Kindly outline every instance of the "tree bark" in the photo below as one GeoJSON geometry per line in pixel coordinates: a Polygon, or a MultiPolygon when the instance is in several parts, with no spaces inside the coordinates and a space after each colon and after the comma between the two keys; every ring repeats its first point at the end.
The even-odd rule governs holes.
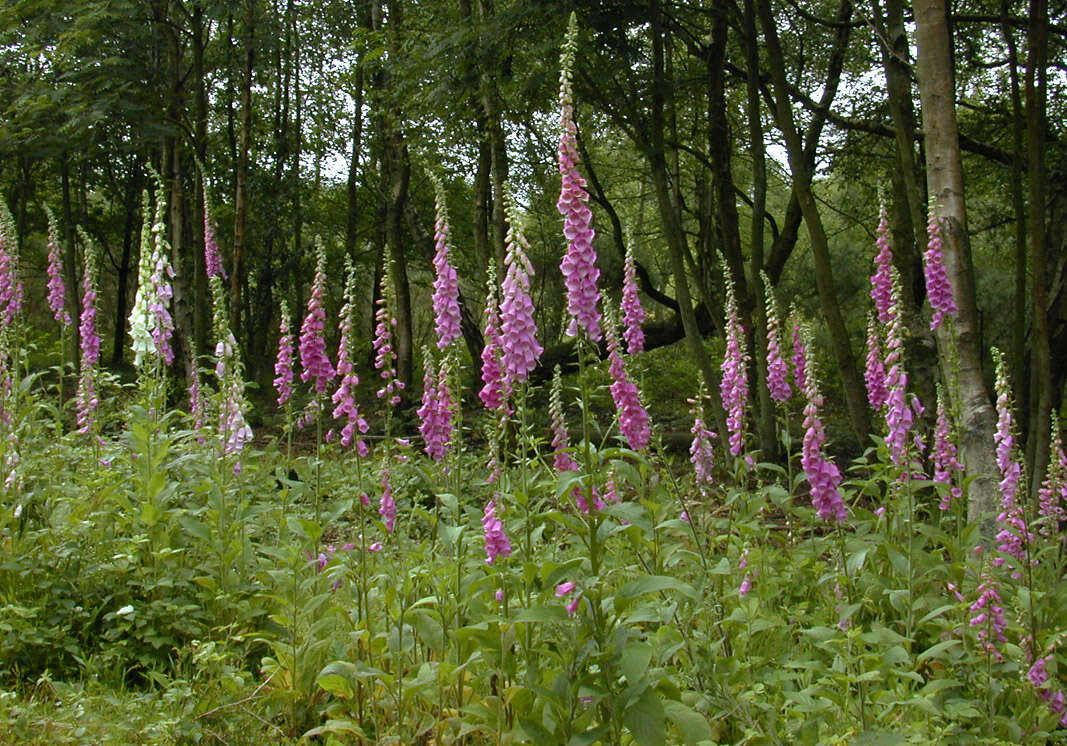
{"type": "Polygon", "coordinates": [[[248,203],[247,193],[249,173],[252,115],[252,90],[255,59],[255,40],[256,0],[246,0],[244,76],[241,85],[241,104],[239,140],[236,164],[234,208],[234,238],[231,277],[231,325],[235,334],[241,334],[243,317],[243,290],[247,285],[246,270],[246,230],[248,203]]]}
{"type": "Polygon", "coordinates": [[[996,468],[993,436],[996,418],[984,381],[973,266],[965,209],[962,165],[955,112],[955,94],[945,0],[914,0],[918,52],[917,66],[925,141],[928,191],[936,201],[944,242],[944,260],[959,311],[954,323],[942,324],[937,333],[944,379],[958,381],[958,391],[950,392],[959,407],[960,453],[968,477],[975,477],[970,484],[968,514],[971,521],[983,521],[983,533],[988,538],[994,533],[991,518],[997,507],[996,468]],[[954,341],[959,363],[958,371],[948,370],[954,341]]]}

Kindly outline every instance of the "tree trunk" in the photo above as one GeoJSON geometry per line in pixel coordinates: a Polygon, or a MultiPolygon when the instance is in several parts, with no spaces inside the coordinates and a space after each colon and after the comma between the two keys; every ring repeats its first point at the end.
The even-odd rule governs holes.
{"type": "Polygon", "coordinates": [[[241,85],[241,107],[239,141],[236,165],[234,209],[234,238],[231,277],[231,325],[235,334],[239,334],[243,328],[243,292],[247,284],[246,271],[246,228],[248,205],[248,184],[251,140],[252,110],[252,91],[255,56],[255,12],[256,0],[246,0],[244,76],[241,85]]]}
{"type": "Polygon", "coordinates": [[[132,263],[132,256],[135,232],[140,224],[139,213],[142,172],[140,164],[134,159],[124,198],[124,213],[122,254],[118,270],[116,300],[116,311],[114,327],[111,366],[115,370],[122,366],[126,347],[126,327],[129,310],[128,301],[128,289],[132,263]]]}
{"type": "MultiPolygon", "coordinates": [[[[346,254],[355,259],[358,228],[359,207],[358,203],[359,165],[362,148],[363,120],[362,114],[364,95],[364,77],[362,67],[358,67],[353,94],[354,105],[351,156],[347,184],[347,213],[345,241],[346,254]]],[[[362,54],[356,64],[362,62],[362,54]]]]}
{"type": "Polygon", "coordinates": [[[915,0],[914,5],[918,51],[917,65],[926,153],[928,191],[936,201],[944,240],[944,260],[959,311],[954,323],[942,324],[937,334],[945,380],[957,380],[959,390],[951,393],[958,404],[960,433],[960,453],[968,476],[976,478],[970,483],[968,513],[970,521],[984,521],[983,534],[991,538],[993,527],[990,518],[997,506],[996,467],[993,436],[996,418],[984,380],[981,361],[981,345],[975,290],[974,274],[965,210],[962,168],[955,111],[952,59],[944,0],[915,0]],[[954,329],[959,371],[946,370],[952,357],[954,329]]]}
{"type": "MultiPolygon", "coordinates": [[[[857,370],[848,334],[837,298],[833,277],[832,264],[825,231],[811,187],[811,177],[800,136],[795,125],[792,106],[786,82],[783,56],[769,0],[758,0],[757,8],[771,65],[771,77],[775,94],[776,120],[785,140],[789,164],[794,183],[794,192],[799,202],[812,247],[816,286],[833,345],[833,351],[842,383],[851,425],[861,443],[866,441],[871,428],[864,384],[857,370]]],[[[845,0],[841,7],[851,8],[849,1],[845,0]]]]}

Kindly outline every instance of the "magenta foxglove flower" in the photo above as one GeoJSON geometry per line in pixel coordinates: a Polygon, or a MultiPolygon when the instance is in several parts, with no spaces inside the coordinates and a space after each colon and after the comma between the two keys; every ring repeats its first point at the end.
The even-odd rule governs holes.
{"type": "Polygon", "coordinates": [[[99,360],[100,340],[96,327],[96,307],[97,289],[96,285],[97,257],[95,245],[84,231],[78,228],[84,244],[84,260],[82,286],[82,309],[79,328],[81,355],[81,368],[76,398],[76,418],[79,434],[87,434],[92,429],[99,401],[95,386],[97,364],[99,360]]]}
{"type": "MultiPolygon", "coordinates": [[[[201,390],[200,373],[196,357],[190,353],[188,394],[189,412],[193,420],[193,430],[200,430],[204,425],[207,414],[207,402],[201,390]]],[[[198,443],[203,443],[203,436],[198,438],[198,443]]]]}
{"type": "MultiPolygon", "coordinates": [[[[253,433],[245,418],[247,403],[244,396],[244,380],[238,343],[230,329],[221,276],[216,275],[208,279],[212,294],[214,317],[214,328],[217,340],[215,350],[216,363],[215,372],[222,401],[220,406],[218,430],[224,455],[239,454],[252,439],[253,433]]],[[[240,462],[234,464],[235,474],[240,472],[240,462]]]]}
{"type": "Polygon", "coordinates": [[[287,302],[283,300],[281,304],[280,314],[278,350],[274,367],[275,378],[273,384],[277,393],[277,406],[285,406],[291,398],[294,378],[293,364],[294,360],[294,341],[291,326],[291,319],[287,302]]]}
{"type": "Polygon", "coordinates": [[[880,410],[888,400],[889,394],[886,384],[886,372],[881,353],[879,335],[875,318],[872,314],[868,320],[867,337],[867,349],[866,364],[864,376],[868,400],[873,410],[880,410]]]}
{"type": "Polygon", "coordinates": [[[1039,491],[1039,514],[1045,519],[1041,522],[1040,533],[1044,536],[1050,536],[1059,525],[1067,520],[1067,513],[1064,508],[1067,503],[1067,454],[1064,450],[1057,415],[1053,411],[1051,424],[1050,459],[1044,480],[1039,491]]]}
{"type": "Polygon", "coordinates": [[[220,249],[218,245],[214,224],[211,218],[209,202],[205,187],[204,204],[204,237],[206,277],[221,276],[224,280],[226,276],[222,261],[220,249]]]}
{"type": "Polygon", "coordinates": [[[649,417],[641,402],[637,386],[628,377],[620,349],[620,344],[614,318],[608,318],[605,325],[609,360],[609,369],[612,380],[609,388],[617,410],[619,430],[632,450],[639,451],[645,449],[649,443],[651,435],[649,417]]]}
{"type": "Polygon", "coordinates": [[[977,637],[982,647],[998,661],[1002,661],[1003,657],[996,645],[1008,642],[1004,632],[1007,626],[997,586],[996,580],[990,577],[985,577],[977,589],[978,599],[970,606],[970,610],[973,615],[969,622],[970,627],[979,627],[977,637]]]}
{"type": "Polygon", "coordinates": [[[488,271],[487,294],[484,316],[484,344],[481,355],[481,377],[484,385],[479,392],[479,397],[487,409],[501,411],[508,409],[507,401],[511,391],[502,360],[503,354],[500,337],[500,320],[495,271],[491,263],[488,271]]]}
{"type": "Polygon", "coordinates": [[[744,446],[744,418],[748,395],[747,364],[747,354],[744,348],[744,331],[741,325],[736,302],[734,284],[728,269],[723,267],[726,294],[725,303],[725,334],[726,348],[721,368],[722,372],[720,384],[721,399],[725,410],[730,453],[735,456],[740,456],[744,446]]]}
{"type": "MultiPolygon", "coordinates": [[[[346,448],[352,445],[357,428],[360,433],[366,433],[369,429],[369,425],[361,414],[356,403],[355,390],[359,383],[352,360],[353,352],[356,315],[356,276],[354,264],[348,259],[346,266],[345,304],[340,313],[340,337],[338,349],[338,361],[336,371],[341,380],[331,399],[335,407],[332,413],[333,418],[344,421],[340,434],[340,444],[346,448]]],[[[369,454],[369,449],[362,438],[357,438],[356,445],[358,454],[362,457],[369,454]]]]}
{"type": "Polygon", "coordinates": [[[875,258],[875,271],[870,278],[871,286],[871,295],[877,313],[878,321],[882,324],[888,324],[895,312],[892,307],[892,279],[893,257],[888,234],[888,223],[885,206],[883,204],[880,211],[880,219],[877,229],[877,237],[876,244],[879,250],[875,258]]]}
{"type": "Polygon", "coordinates": [[[702,405],[707,397],[702,384],[700,393],[697,399],[689,399],[691,406],[690,413],[693,417],[693,424],[691,430],[693,438],[689,451],[696,478],[696,484],[701,493],[706,495],[713,483],[714,455],[712,440],[717,435],[706,426],[702,405]]]}
{"type": "Polygon", "coordinates": [[[994,435],[997,465],[1002,478],[999,484],[1001,495],[1001,511],[996,520],[1001,527],[997,535],[998,551],[1013,558],[1014,562],[1008,562],[1004,556],[993,558],[994,567],[1008,564],[1012,571],[1012,577],[1018,579],[1022,577],[1021,568],[1027,561],[1028,548],[1033,538],[1026,525],[1022,504],[1017,500],[1022,474],[1022,466],[1014,452],[1014,441],[1011,387],[1007,372],[1007,366],[1002,354],[996,347],[991,349],[996,365],[996,378],[995,385],[998,422],[994,435]]]}
{"type": "Polygon", "coordinates": [[[434,183],[436,192],[435,241],[436,250],[433,262],[436,272],[432,301],[435,315],[435,324],[438,337],[437,345],[440,350],[444,350],[461,334],[460,323],[461,318],[458,299],[459,291],[458,280],[456,271],[449,261],[449,236],[450,232],[443,188],[435,179],[434,183]]]}
{"type": "Polygon", "coordinates": [[[900,288],[895,269],[891,269],[892,286],[891,318],[887,331],[887,353],[885,363],[887,370],[885,384],[887,394],[885,415],[887,426],[886,443],[892,463],[901,468],[908,469],[907,437],[914,423],[914,414],[907,400],[908,377],[904,367],[903,354],[903,324],[900,310],[900,288]]]}
{"type": "Polygon", "coordinates": [[[66,308],[66,288],[63,276],[63,269],[62,254],[60,248],[58,225],[51,210],[46,208],[48,223],[48,239],[47,274],[48,304],[53,314],[55,321],[65,327],[72,323],[70,315],[66,308]]]}
{"type": "Polygon", "coordinates": [[[439,372],[434,370],[433,360],[427,348],[424,353],[424,379],[422,405],[417,411],[420,421],[419,429],[424,441],[426,453],[436,462],[444,458],[448,451],[453,431],[452,416],[453,404],[448,382],[449,370],[447,359],[442,360],[439,372]]]}
{"type": "MultiPolygon", "coordinates": [[[[808,370],[805,360],[806,381],[805,392],[807,403],[804,410],[804,424],[805,431],[802,448],[801,464],[809,483],[812,503],[821,519],[843,522],[847,515],[847,510],[839,490],[841,475],[836,465],[826,457],[823,450],[826,438],[825,431],[819,415],[823,400],[816,382],[814,371],[808,370]]],[[[805,348],[801,344],[802,356],[805,348]]]]}
{"type": "Polygon", "coordinates": [[[307,314],[303,322],[300,336],[299,351],[302,368],[301,379],[305,383],[313,379],[316,394],[320,395],[326,392],[328,384],[337,374],[327,355],[324,334],[326,313],[323,305],[326,265],[325,246],[320,242],[317,247],[316,256],[316,265],[311,292],[307,304],[307,314]]]}
{"type": "MultiPolygon", "coordinates": [[[[782,354],[782,346],[780,323],[774,297],[771,292],[767,292],[766,299],[767,329],[767,384],[770,396],[775,402],[782,403],[789,399],[792,393],[788,380],[788,366],[782,354]]],[[[764,287],[770,290],[770,282],[764,273],[763,278],[764,287]]]]}
{"type": "MultiPolygon", "coordinates": [[[[803,338],[799,321],[794,320],[793,324],[792,337],[793,356],[792,360],[793,364],[793,375],[795,384],[798,390],[802,392],[806,391],[807,387],[807,353],[803,338]]],[[[795,320],[797,313],[795,307],[793,313],[795,320]]]]}
{"type": "Polygon", "coordinates": [[[393,296],[389,280],[389,272],[382,274],[380,289],[381,294],[377,302],[378,306],[375,316],[376,321],[375,334],[372,345],[375,352],[374,366],[378,371],[383,383],[376,393],[377,398],[384,400],[390,408],[400,404],[400,392],[404,387],[404,382],[397,380],[396,365],[397,355],[392,343],[393,329],[397,323],[392,313],[393,296]]]}
{"type": "Polygon", "coordinates": [[[943,393],[939,390],[937,400],[937,412],[933,453],[933,482],[949,485],[949,491],[939,504],[940,510],[948,510],[951,506],[951,501],[962,497],[962,490],[957,481],[964,468],[957,458],[957,447],[953,438],[952,426],[947,409],[943,393]]]}
{"type": "Polygon", "coordinates": [[[165,237],[165,221],[166,201],[162,197],[165,192],[162,179],[157,178],[158,190],[153,224],[151,228],[153,247],[150,262],[149,286],[150,290],[147,297],[147,308],[152,320],[151,334],[157,355],[168,368],[173,363],[174,353],[170,342],[174,331],[174,323],[170,311],[173,289],[171,282],[174,276],[169,256],[171,248],[165,237]]]}
{"type": "Polygon", "coordinates": [[[392,533],[394,529],[397,507],[392,492],[390,473],[386,465],[383,463],[380,473],[381,486],[382,492],[380,500],[379,514],[381,515],[387,532],[392,533]]]}
{"type": "Polygon", "coordinates": [[[623,337],[627,345],[627,353],[632,356],[642,353],[645,347],[645,337],[641,325],[647,316],[641,303],[637,284],[635,263],[632,252],[632,247],[628,246],[625,255],[622,295],[620,305],[624,328],[623,337]]]}
{"type": "Polygon", "coordinates": [[[577,337],[581,329],[592,341],[600,340],[599,292],[597,286],[600,273],[595,265],[596,253],[592,245],[595,233],[592,227],[592,213],[588,206],[587,184],[576,167],[579,161],[571,86],[571,78],[576,47],[577,25],[572,18],[562,49],[560,83],[561,133],[558,148],[558,162],[561,179],[561,191],[556,207],[564,219],[564,235],[568,242],[568,247],[560,266],[567,289],[567,311],[571,319],[566,334],[577,337]]]}
{"type": "Polygon", "coordinates": [[[512,547],[504,529],[502,521],[496,514],[496,508],[495,501],[491,500],[486,504],[482,519],[486,556],[486,563],[492,565],[498,558],[510,556],[512,547]]]}
{"type": "Polygon", "coordinates": [[[549,408],[550,426],[552,431],[553,467],[558,474],[567,471],[578,471],[580,467],[568,451],[568,439],[562,401],[562,381],[560,365],[556,365],[554,370],[549,399],[549,408]]]}
{"type": "Polygon", "coordinates": [[[929,209],[928,230],[928,244],[923,256],[924,273],[928,300],[933,311],[930,328],[932,332],[939,327],[945,316],[955,316],[958,311],[953,295],[953,289],[944,264],[940,226],[937,215],[936,205],[932,204],[929,209]]]}
{"type": "Polygon", "coordinates": [[[501,323],[499,339],[502,349],[502,360],[510,384],[526,381],[543,349],[536,337],[537,329],[533,317],[533,305],[530,296],[530,278],[534,272],[525,252],[529,247],[521,230],[520,219],[513,201],[508,197],[507,204],[509,227],[507,238],[506,273],[501,288],[500,319],[501,323]]]}
{"type": "Polygon", "coordinates": [[[4,325],[10,327],[21,309],[23,297],[23,286],[18,273],[17,239],[14,220],[5,203],[0,200],[0,312],[2,312],[4,325]]]}

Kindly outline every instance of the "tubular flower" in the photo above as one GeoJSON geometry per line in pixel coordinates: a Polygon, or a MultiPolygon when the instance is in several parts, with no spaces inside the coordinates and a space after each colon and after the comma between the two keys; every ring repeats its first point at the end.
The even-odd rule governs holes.
{"type": "MultiPolygon", "coordinates": [[[[209,278],[214,310],[214,328],[217,342],[215,349],[216,364],[215,371],[222,400],[219,413],[219,435],[222,441],[224,455],[239,454],[247,443],[251,441],[253,433],[245,418],[247,403],[244,396],[244,381],[239,347],[229,326],[221,277],[217,275],[209,278]]],[[[235,473],[240,471],[240,463],[234,465],[235,473]]]]}
{"type": "Polygon", "coordinates": [[[376,393],[377,398],[386,400],[388,406],[394,407],[401,402],[399,393],[404,387],[404,383],[398,380],[395,366],[397,355],[392,345],[393,328],[397,323],[392,314],[392,295],[388,279],[390,273],[386,272],[382,275],[380,288],[381,292],[375,317],[376,321],[375,334],[372,345],[375,352],[374,367],[379,371],[379,375],[383,382],[382,386],[376,393]]]}
{"type": "Polygon", "coordinates": [[[3,314],[4,327],[10,327],[19,313],[23,299],[23,286],[18,274],[17,240],[14,220],[5,203],[0,200],[0,310],[3,314]]]}
{"type": "Polygon", "coordinates": [[[205,258],[205,268],[207,277],[219,276],[225,279],[226,275],[223,265],[214,225],[210,212],[210,206],[205,187],[204,202],[204,236],[205,258]]]}
{"type": "MultiPolygon", "coordinates": [[[[189,412],[193,420],[193,430],[199,430],[203,427],[207,414],[207,402],[201,390],[200,373],[195,355],[190,354],[189,365],[189,379],[188,392],[189,412]]],[[[203,443],[203,436],[198,438],[198,443],[203,443]]]]}
{"type": "Polygon", "coordinates": [[[868,400],[873,410],[879,410],[888,402],[889,394],[886,384],[886,372],[881,353],[878,329],[874,315],[871,315],[868,320],[867,335],[867,352],[864,376],[867,392],[868,400]]]}
{"type": "MultiPolygon", "coordinates": [[[[782,403],[789,399],[792,392],[788,380],[788,366],[782,355],[780,322],[773,294],[768,293],[766,300],[767,326],[767,384],[770,396],[775,402],[782,403]]],[[[764,288],[771,288],[768,278],[763,274],[764,288]]]]}
{"type": "Polygon", "coordinates": [[[79,233],[84,245],[84,260],[82,286],[82,310],[79,329],[81,356],[81,367],[76,398],[78,433],[88,434],[94,425],[94,415],[99,403],[95,385],[96,377],[96,367],[99,360],[100,346],[100,338],[96,329],[96,307],[97,289],[96,284],[97,262],[97,254],[95,245],[84,231],[79,226],[79,233]]]}
{"type": "MultiPolygon", "coordinates": [[[[358,408],[355,397],[355,390],[359,383],[352,361],[356,315],[356,279],[355,268],[350,259],[346,263],[345,303],[340,313],[340,337],[338,349],[338,361],[336,371],[341,380],[331,399],[335,407],[332,413],[333,418],[345,421],[340,433],[340,442],[343,447],[351,446],[357,429],[364,434],[370,428],[358,408]]],[[[367,456],[370,451],[361,437],[356,443],[357,451],[360,456],[367,456]]]]}
{"type": "Polygon", "coordinates": [[[562,401],[562,382],[560,365],[555,365],[549,399],[549,414],[552,433],[553,465],[557,473],[562,473],[566,471],[578,471],[580,467],[568,451],[568,439],[562,401]]]}
{"type": "Polygon", "coordinates": [[[952,500],[962,498],[962,488],[956,484],[956,476],[963,472],[963,466],[957,458],[957,447],[953,440],[952,425],[948,413],[943,393],[939,387],[937,399],[937,413],[933,454],[933,482],[949,485],[949,492],[942,500],[938,506],[943,510],[949,510],[952,500]]]}
{"type": "Polygon", "coordinates": [[[996,537],[999,552],[1012,558],[1019,564],[1009,563],[1003,555],[993,560],[994,567],[1009,564],[1014,579],[1021,578],[1021,567],[1026,561],[1027,548],[1033,539],[1026,525],[1022,505],[1016,500],[1022,477],[1022,467],[1014,452],[1014,442],[1011,388],[1007,373],[1007,366],[1002,354],[996,347],[991,350],[996,364],[996,407],[998,421],[994,436],[997,466],[1002,478],[999,484],[1001,495],[1001,511],[996,520],[1001,527],[996,537]]]}
{"type": "Polygon", "coordinates": [[[576,48],[577,22],[572,15],[561,53],[560,91],[561,133],[558,148],[558,162],[561,179],[561,191],[556,207],[564,219],[564,235],[568,243],[567,251],[560,265],[568,293],[567,310],[571,320],[566,334],[576,337],[582,329],[592,342],[600,339],[600,314],[597,307],[599,296],[597,285],[600,273],[595,265],[596,254],[592,244],[595,234],[592,225],[592,213],[588,206],[589,195],[586,190],[586,182],[578,170],[578,154],[571,85],[571,79],[576,48]]]}
{"type": "Polygon", "coordinates": [[[450,231],[443,187],[435,177],[433,181],[436,195],[435,204],[436,209],[434,234],[436,250],[433,262],[436,272],[432,299],[435,316],[435,325],[438,338],[437,345],[440,350],[445,350],[452,342],[460,336],[460,311],[458,299],[459,287],[456,271],[449,261],[449,237],[450,231]]]}
{"type": "Polygon", "coordinates": [[[495,269],[491,262],[488,273],[486,305],[484,313],[485,323],[483,334],[485,342],[481,355],[481,375],[483,386],[478,395],[486,408],[492,410],[507,410],[507,399],[510,394],[510,388],[503,367],[499,328],[500,321],[495,269]]]}
{"type": "Polygon", "coordinates": [[[53,314],[55,321],[65,327],[72,323],[70,315],[66,308],[66,289],[63,277],[63,266],[60,248],[58,225],[51,210],[46,207],[48,222],[48,239],[47,274],[48,304],[53,314]]]}
{"type": "Polygon", "coordinates": [[[893,279],[892,281],[893,257],[888,235],[888,221],[885,207],[883,204],[880,210],[880,220],[876,230],[877,235],[876,244],[879,250],[875,257],[875,271],[870,278],[871,288],[871,296],[877,313],[878,321],[882,324],[888,324],[896,312],[893,307],[892,292],[893,279]]]}
{"type": "MultiPolygon", "coordinates": [[[[792,337],[793,356],[792,360],[793,364],[793,375],[795,384],[798,390],[802,392],[806,391],[807,387],[807,361],[806,348],[803,340],[799,321],[794,320],[793,324],[792,337]]],[[[794,318],[796,315],[796,310],[794,307],[794,318]]]]}
{"type": "Polygon", "coordinates": [[[998,661],[1004,660],[996,644],[1007,642],[1004,632],[1007,627],[996,582],[994,578],[986,577],[976,590],[978,598],[969,608],[973,615],[968,623],[972,627],[979,627],[977,635],[982,647],[998,661]]]}
{"type": "Polygon", "coordinates": [[[273,384],[277,393],[277,406],[285,406],[291,398],[294,378],[293,364],[294,360],[293,336],[291,328],[291,318],[287,302],[283,300],[281,304],[279,328],[279,336],[278,349],[274,369],[275,377],[273,384]]]}
{"type": "Polygon", "coordinates": [[[449,369],[447,358],[441,361],[440,370],[435,372],[432,358],[428,350],[424,350],[425,365],[422,404],[417,411],[420,421],[419,431],[424,440],[426,453],[435,461],[440,461],[447,454],[453,430],[452,419],[453,403],[448,383],[449,369]]]}
{"type": "Polygon", "coordinates": [[[495,500],[490,500],[486,505],[482,519],[487,564],[493,565],[498,558],[509,556],[513,550],[504,529],[502,521],[496,514],[495,500]]]}
{"type": "Polygon", "coordinates": [[[824,403],[815,379],[814,370],[806,378],[805,394],[807,401],[804,411],[804,422],[805,434],[803,440],[801,463],[809,483],[812,503],[821,519],[841,522],[845,520],[847,512],[843,499],[838,489],[842,476],[836,465],[825,457],[823,450],[826,438],[825,431],[818,412],[824,403]]]}
{"type": "Polygon", "coordinates": [[[930,327],[931,331],[938,328],[946,315],[955,316],[958,311],[953,295],[953,289],[944,264],[940,226],[936,212],[936,205],[931,204],[929,211],[927,248],[923,255],[923,266],[928,300],[934,312],[932,316],[930,327]]]}
{"type": "Polygon", "coordinates": [[[720,385],[721,398],[725,410],[730,453],[735,456],[740,456],[744,446],[744,418],[748,395],[748,385],[746,364],[748,359],[744,346],[744,330],[741,325],[736,302],[734,284],[728,269],[723,267],[726,293],[725,307],[726,327],[726,350],[721,368],[722,374],[720,385]]]}
{"type": "Polygon", "coordinates": [[[627,353],[632,356],[639,354],[645,350],[645,339],[643,330],[641,326],[647,316],[641,303],[636,280],[636,269],[631,247],[627,246],[624,264],[623,286],[620,307],[624,326],[623,337],[627,344],[627,353]]]}
{"type": "Polygon", "coordinates": [[[703,408],[703,404],[707,396],[702,384],[698,398],[688,400],[692,407],[689,411],[693,417],[693,424],[691,428],[693,439],[689,450],[698,488],[705,496],[713,483],[714,453],[711,440],[717,436],[705,424],[703,408]]]}
{"type": "Polygon", "coordinates": [[[1050,536],[1053,530],[1067,520],[1067,512],[1063,509],[1067,501],[1067,455],[1064,451],[1057,415],[1053,411],[1051,425],[1050,452],[1050,462],[1043,482],[1039,492],[1039,513],[1045,520],[1041,522],[1040,533],[1044,536],[1050,536]]]}
{"type": "Polygon", "coordinates": [[[612,379],[610,391],[618,413],[619,432],[625,437],[631,449],[638,451],[647,447],[651,437],[649,417],[640,400],[638,388],[628,377],[620,349],[620,344],[614,318],[607,318],[605,326],[609,359],[609,368],[612,379]]]}
{"type": "Polygon", "coordinates": [[[530,277],[535,273],[525,253],[529,246],[522,232],[515,204],[509,196],[506,203],[509,226],[507,237],[506,272],[501,288],[500,319],[500,341],[505,372],[510,384],[525,381],[534,367],[543,349],[536,337],[537,329],[533,317],[533,306],[530,296],[530,277]]]}
{"type": "Polygon", "coordinates": [[[147,190],[142,196],[142,208],[144,215],[138,277],[138,286],[130,316],[130,334],[133,340],[134,362],[137,367],[141,368],[149,357],[158,359],[167,367],[173,362],[173,352],[170,341],[174,329],[169,307],[173,292],[170,281],[174,274],[168,258],[170,248],[164,237],[164,199],[157,200],[154,212],[147,190]]]}
{"type": "Polygon", "coordinates": [[[914,422],[914,414],[907,401],[908,376],[904,369],[902,353],[903,349],[903,325],[900,310],[900,293],[899,280],[894,268],[891,272],[892,280],[891,320],[887,332],[887,354],[885,364],[888,369],[885,381],[887,393],[885,416],[888,430],[886,441],[892,463],[901,468],[908,468],[907,437],[914,422]]]}
{"type": "Polygon", "coordinates": [[[392,533],[394,529],[397,507],[392,494],[392,487],[390,477],[390,473],[384,462],[380,471],[380,481],[382,492],[380,500],[379,514],[381,515],[387,532],[392,533]]]}
{"type": "Polygon", "coordinates": [[[326,345],[324,336],[325,320],[325,310],[323,306],[323,300],[325,284],[326,260],[324,243],[319,241],[316,252],[316,265],[311,292],[307,304],[307,314],[303,321],[300,337],[299,352],[302,367],[301,378],[305,383],[314,379],[315,394],[321,395],[326,392],[328,384],[335,376],[336,372],[326,353],[326,345]]]}

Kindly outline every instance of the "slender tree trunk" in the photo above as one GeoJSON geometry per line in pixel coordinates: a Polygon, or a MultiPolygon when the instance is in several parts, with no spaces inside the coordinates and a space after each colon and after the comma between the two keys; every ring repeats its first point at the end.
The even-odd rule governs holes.
{"type": "Polygon", "coordinates": [[[356,254],[359,210],[358,202],[359,166],[362,149],[363,122],[364,82],[363,70],[360,66],[357,70],[353,94],[354,103],[351,156],[347,184],[347,213],[345,246],[347,255],[354,258],[356,254]]]}
{"type": "MultiPolygon", "coordinates": [[[[80,328],[81,303],[77,301],[80,295],[77,290],[80,286],[76,251],[74,241],[74,230],[75,220],[72,202],[70,179],[70,166],[68,154],[64,151],[60,157],[61,185],[64,241],[64,270],[66,287],[69,288],[73,301],[70,308],[73,328],[80,328]]],[[[71,334],[72,357],[76,371],[80,361],[80,347],[75,336],[71,334]]],[[[116,320],[116,327],[124,326],[125,318],[116,320]]]]}
{"type": "MultiPolygon", "coordinates": [[[[481,98],[482,109],[485,119],[490,155],[490,170],[492,179],[493,195],[490,215],[492,230],[493,249],[497,268],[504,267],[507,225],[504,199],[509,169],[505,135],[502,123],[502,106],[496,78],[497,74],[510,66],[510,60],[502,60],[486,66],[482,73],[481,98]]],[[[492,0],[477,0],[480,19],[484,22],[494,14],[492,0]]]]}
{"type": "Polygon", "coordinates": [[[126,345],[126,327],[129,310],[128,299],[134,237],[140,222],[138,211],[143,173],[140,164],[134,159],[124,198],[124,218],[122,252],[117,279],[116,306],[111,363],[113,370],[122,367],[126,345]]]}
{"type": "Polygon", "coordinates": [[[248,187],[252,117],[252,92],[255,51],[256,0],[246,0],[244,76],[241,85],[241,108],[239,142],[236,165],[234,208],[235,213],[234,224],[233,262],[231,274],[231,324],[236,335],[242,330],[244,290],[247,285],[246,250],[246,229],[248,206],[248,187]]]}
{"type": "MultiPolygon", "coordinates": [[[[202,5],[198,4],[193,7],[191,18],[192,33],[194,104],[194,146],[199,168],[203,169],[197,182],[200,188],[194,192],[198,198],[194,202],[193,218],[195,226],[203,226],[204,221],[205,199],[209,183],[207,169],[208,110],[205,59],[206,32],[202,5]]],[[[209,311],[210,304],[204,257],[204,238],[202,230],[194,230],[197,255],[194,259],[192,281],[194,354],[201,354],[206,351],[211,323],[209,311]]]]}
{"type": "Polygon", "coordinates": [[[1047,89],[1046,85],[1049,25],[1047,0],[1031,0],[1028,31],[1028,55],[1026,77],[1026,112],[1028,151],[1029,220],[1028,225],[1031,262],[1031,283],[1033,290],[1031,352],[1030,424],[1027,453],[1031,477],[1031,494],[1035,500],[1049,460],[1051,414],[1051,356],[1048,325],[1047,254],[1045,213],[1046,205],[1046,175],[1045,166],[1047,89]]]}
{"type": "Polygon", "coordinates": [[[952,59],[944,0],[914,0],[918,52],[918,74],[926,152],[928,191],[936,201],[943,235],[945,265],[953,287],[959,312],[954,324],[942,324],[937,334],[945,379],[951,381],[955,372],[944,368],[950,364],[953,342],[949,328],[955,328],[959,368],[955,376],[960,390],[952,392],[959,405],[960,453],[968,476],[976,478],[970,483],[968,512],[970,521],[986,521],[983,534],[992,536],[991,516],[996,510],[996,465],[993,436],[996,417],[984,382],[973,266],[966,217],[963,186],[963,176],[956,121],[952,59]]]}
{"type": "MultiPolygon", "coordinates": [[[[836,295],[827,238],[811,186],[811,177],[800,136],[795,123],[785,75],[782,52],[769,0],[758,0],[757,8],[771,65],[771,78],[775,93],[776,121],[784,137],[794,188],[809,234],[815,269],[815,283],[834,348],[834,353],[843,388],[851,426],[861,442],[865,442],[870,431],[870,420],[865,388],[856,366],[848,334],[836,295]]],[[[851,7],[847,0],[842,5],[851,7]]]]}

